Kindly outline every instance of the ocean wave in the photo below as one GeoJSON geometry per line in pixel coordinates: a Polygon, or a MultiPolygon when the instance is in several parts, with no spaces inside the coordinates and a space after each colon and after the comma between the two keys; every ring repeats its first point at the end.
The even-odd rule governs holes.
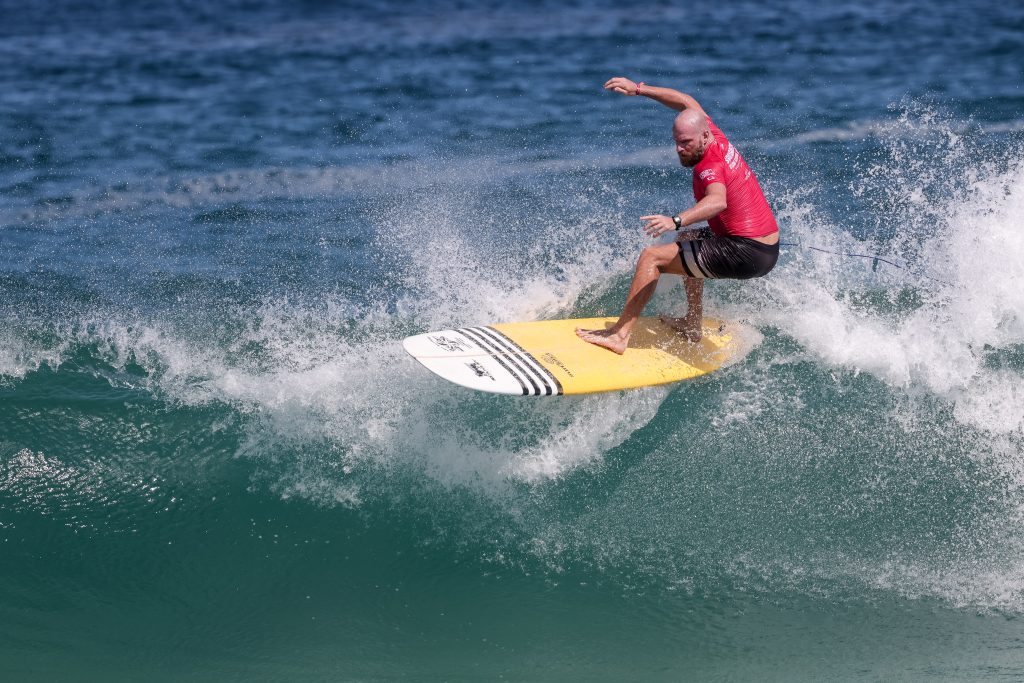
{"type": "MultiPolygon", "coordinates": [[[[395,294],[385,305],[324,291],[265,298],[256,305],[231,304],[169,316],[115,307],[52,320],[24,317],[0,332],[0,365],[13,395],[42,366],[60,370],[66,364],[152,396],[172,410],[212,407],[237,417],[234,455],[254,465],[257,479],[279,495],[329,506],[365,507],[368,499],[424,491],[426,514],[447,515],[453,492],[469,492],[508,534],[495,542],[493,557],[538,562],[555,574],[580,563],[623,581],[700,591],[731,584],[752,592],[887,594],[941,599],[955,605],[1023,612],[1018,538],[1024,417],[1019,349],[1024,343],[1016,217],[1024,210],[1024,167],[1016,150],[1000,158],[980,156],[944,122],[908,115],[907,129],[887,138],[890,157],[863,162],[852,192],[877,209],[882,237],[863,241],[826,220],[807,191],[778,197],[785,238],[839,253],[885,250],[923,273],[870,268],[870,262],[788,246],[778,269],[762,281],[708,284],[708,313],[744,321],[765,335],[749,359],[700,383],[535,403],[474,394],[444,384],[406,358],[399,341],[407,334],[454,325],[584,314],[619,306],[641,239],[608,195],[565,197],[588,239],[541,215],[502,221],[501,230],[466,231],[477,224],[478,185],[437,183],[431,193],[397,193],[367,214],[379,267],[368,274],[395,294]],[[399,486],[397,472],[413,472],[418,490],[399,486]],[[981,159],[964,172],[962,159],[981,159]]],[[[57,462],[21,449],[9,469],[26,482],[57,462]]],[[[682,304],[676,285],[666,278],[654,305],[670,313],[682,304]]],[[[468,535],[480,520],[462,520],[468,535]]],[[[454,534],[461,521],[443,519],[454,534]]]]}

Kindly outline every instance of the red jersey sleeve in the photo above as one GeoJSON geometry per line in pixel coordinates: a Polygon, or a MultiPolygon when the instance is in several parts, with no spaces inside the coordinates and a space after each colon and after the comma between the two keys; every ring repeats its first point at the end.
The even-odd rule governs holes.
{"type": "Polygon", "coordinates": [[[718,159],[711,159],[705,158],[694,167],[693,172],[693,188],[695,199],[698,201],[706,195],[707,189],[711,184],[718,183],[725,184],[727,179],[726,172],[726,166],[724,162],[718,159]]]}

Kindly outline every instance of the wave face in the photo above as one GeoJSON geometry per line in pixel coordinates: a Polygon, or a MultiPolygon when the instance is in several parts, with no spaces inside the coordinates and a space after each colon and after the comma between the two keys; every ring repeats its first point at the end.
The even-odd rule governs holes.
{"type": "MultiPolygon", "coordinates": [[[[1024,155],[1019,88],[1024,14],[994,2],[975,11],[985,32],[957,32],[954,9],[926,2],[835,9],[793,1],[784,7],[687,8],[499,3],[485,12],[458,3],[338,8],[268,3],[53,11],[20,10],[0,34],[0,78],[10,96],[0,107],[0,603],[0,671],[22,680],[131,677],[238,679],[451,677],[454,670],[531,679],[833,679],[1021,675],[1018,617],[1024,614],[1024,249],[1017,233],[1024,210],[1024,155]],[[667,110],[600,91],[602,81],[620,72],[695,92],[756,170],[784,231],[780,266],[760,281],[708,283],[708,314],[742,322],[754,348],[744,361],[695,382],[630,392],[533,402],[471,393],[432,377],[401,351],[405,335],[453,326],[618,313],[642,239],[637,216],[688,206],[689,176],[673,162],[667,110]],[[697,27],[711,20],[740,36],[729,49],[697,27]],[[637,36],[665,37],[666,49],[653,54],[637,36]]],[[[683,312],[682,287],[665,277],[650,310],[683,312]]]]}

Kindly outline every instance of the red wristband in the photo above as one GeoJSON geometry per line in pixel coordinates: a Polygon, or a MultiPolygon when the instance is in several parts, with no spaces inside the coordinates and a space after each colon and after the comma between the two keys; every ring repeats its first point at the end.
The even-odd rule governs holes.
{"type": "Polygon", "coordinates": [[[636,85],[636,91],[633,96],[637,96],[641,95],[641,87],[645,85],[645,83],[643,82],[638,82],[636,85]]]}

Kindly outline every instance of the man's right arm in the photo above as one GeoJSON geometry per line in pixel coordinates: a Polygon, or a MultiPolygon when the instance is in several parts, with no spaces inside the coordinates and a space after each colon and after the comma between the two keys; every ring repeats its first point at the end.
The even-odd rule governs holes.
{"type": "Polygon", "coordinates": [[[674,89],[640,84],[624,77],[613,77],[605,83],[604,88],[625,95],[641,95],[654,100],[675,111],[682,111],[686,109],[693,109],[704,113],[703,109],[694,97],[674,89]]]}

